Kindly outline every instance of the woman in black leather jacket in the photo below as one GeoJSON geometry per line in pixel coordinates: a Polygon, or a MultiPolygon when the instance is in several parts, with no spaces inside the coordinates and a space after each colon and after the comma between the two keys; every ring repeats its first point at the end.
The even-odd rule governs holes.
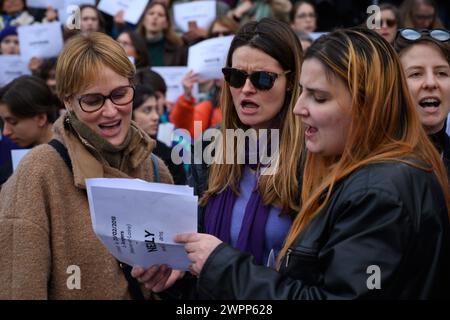
{"type": "Polygon", "coordinates": [[[254,264],[251,256],[236,250],[210,235],[194,233],[177,236],[177,241],[183,243],[192,263],[191,272],[198,276],[197,288],[201,298],[224,299],[347,299],[370,298],[395,299],[424,299],[448,297],[450,286],[450,240],[448,210],[449,199],[448,181],[439,155],[422,128],[414,105],[409,97],[408,88],[399,60],[388,43],[370,30],[356,28],[348,30],[336,31],[320,39],[307,51],[300,79],[302,93],[294,110],[305,125],[306,146],[308,151],[303,178],[302,209],[293,223],[280,256],[278,271],[254,264]]]}

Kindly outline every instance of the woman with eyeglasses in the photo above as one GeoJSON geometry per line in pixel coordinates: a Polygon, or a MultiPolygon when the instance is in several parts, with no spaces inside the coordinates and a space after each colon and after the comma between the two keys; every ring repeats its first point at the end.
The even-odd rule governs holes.
{"type": "Polygon", "coordinates": [[[417,110],[422,124],[425,130],[439,152],[444,163],[447,169],[447,174],[450,180],[450,139],[446,133],[446,121],[450,108],[450,32],[443,30],[426,30],[404,29],[399,32],[395,42],[395,47],[400,57],[404,70],[412,98],[417,110]]]}
{"type": "MultiPolygon", "coordinates": [[[[200,200],[199,213],[199,231],[212,235],[208,246],[221,240],[240,251],[250,254],[256,265],[273,265],[276,256],[281,248],[288,230],[300,207],[299,197],[301,178],[301,163],[303,144],[299,119],[295,117],[292,111],[299,92],[298,82],[302,56],[299,40],[289,25],[274,19],[265,18],[257,22],[251,22],[243,26],[235,36],[231,44],[223,71],[225,82],[221,96],[222,120],[218,139],[206,139],[201,149],[203,154],[214,154],[211,162],[202,161],[191,165],[194,189],[200,200]],[[236,140],[229,135],[230,131],[235,134],[248,134],[249,140],[236,140]],[[265,132],[279,135],[265,143],[263,136],[265,132]],[[253,142],[261,142],[259,148],[253,142]]],[[[135,267],[132,274],[148,288],[158,292],[170,287],[181,274],[176,271],[171,272],[164,266],[145,270],[135,267]]],[[[186,276],[179,286],[189,282],[190,276],[186,276]]]]}
{"type": "Polygon", "coordinates": [[[389,42],[391,44],[393,44],[398,30],[398,26],[401,25],[400,20],[400,15],[399,11],[397,7],[389,3],[384,3],[379,5],[380,9],[381,16],[379,21],[374,21],[380,24],[378,28],[378,26],[373,29],[376,32],[389,42]]]}
{"type": "Polygon", "coordinates": [[[402,23],[403,21],[403,27],[407,28],[428,29],[432,29],[443,28],[443,25],[438,16],[436,2],[433,0],[404,0],[400,8],[402,23]]]}
{"type": "Polygon", "coordinates": [[[85,178],[136,178],[153,182],[155,175],[153,166],[157,167],[161,182],[172,183],[172,177],[161,160],[152,163],[150,154],[156,144],[149,136],[131,121],[134,92],[133,81],[135,69],[120,45],[110,37],[102,33],[93,32],[75,36],[66,44],[58,59],[56,74],[58,95],[68,111],[66,116],[55,121],[53,138],[50,142],[32,149],[21,162],[17,170],[4,186],[0,194],[0,231],[3,247],[0,257],[0,299],[119,299],[140,298],[148,293],[139,289],[131,291],[125,274],[128,269],[125,265],[122,270],[117,261],[96,236],[92,228],[85,183],[85,178]]]}
{"type": "Polygon", "coordinates": [[[260,300],[384,299],[428,299],[448,297],[450,286],[450,239],[449,212],[450,196],[445,171],[438,154],[422,129],[415,107],[411,100],[400,62],[393,48],[377,34],[365,27],[332,32],[316,41],[306,52],[299,81],[301,92],[294,109],[304,125],[307,151],[302,188],[302,208],[293,222],[280,255],[278,271],[255,264],[251,255],[237,250],[211,235],[195,233],[178,235],[175,240],[184,245],[192,264],[190,269],[198,277],[197,286],[200,298],[230,300],[260,300]]]}
{"type": "Polygon", "coordinates": [[[317,17],[314,5],[309,1],[303,0],[295,3],[291,11],[291,25],[295,32],[305,32],[310,33],[315,31],[317,27],[317,17]]]}

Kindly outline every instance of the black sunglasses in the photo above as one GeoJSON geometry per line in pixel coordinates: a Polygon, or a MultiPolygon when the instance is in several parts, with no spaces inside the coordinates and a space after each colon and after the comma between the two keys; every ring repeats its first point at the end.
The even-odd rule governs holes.
{"type": "Polygon", "coordinates": [[[382,27],[384,22],[385,22],[388,28],[391,28],[397,25],[397,21],[394,19],[382,19],[381,18],[380,23],[382,27]]]}
{"type": "Polygon", "coordinates": [[[400,36],[405,39],[411,41],[416,41],[420,39],[424,36],[429,36],[434,39],[441,42],[445,42],[449,40],[450,38],[450,32],[444,29],[437,29],[429,30],[425,29],[423,30],[419,30],[408,28],[404,28],[406,29],[400,29],[397,36],[400,36]]]}
{"type": "Polygon", "coordinates": [[[238,88],[242,88],[245,83],[248,77],[255,88],[259,90],[264,91],[270,90],[273,86],[276,79],[280,76],[285,75],[291,71],[285,71],[281,74],[265,71],[257,71],[249,74],[244,71],[230,67],[226,67],[222,69],[225,80],[231,87],[238,88]]]}

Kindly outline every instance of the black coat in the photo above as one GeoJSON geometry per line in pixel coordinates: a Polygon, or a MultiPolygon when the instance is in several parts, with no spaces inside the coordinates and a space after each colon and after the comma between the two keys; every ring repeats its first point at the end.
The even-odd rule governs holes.
{"type": "Polygon", "coordinates": [[[376,298],[391,299],[413,299],[450,298],[450,237],[448,212],[442,191],[434,175],[402,163],[386,162],[367,166],[356,171],[337,185],[329,201],[322,210],[299,235],[283,260],[279,272],[253,264],[250,256],[236,250],[225,244],[221,244],[214,250],[205,263],[198,281],[199,298],[230,299],[297,299],[302,300],[376,298]]]}

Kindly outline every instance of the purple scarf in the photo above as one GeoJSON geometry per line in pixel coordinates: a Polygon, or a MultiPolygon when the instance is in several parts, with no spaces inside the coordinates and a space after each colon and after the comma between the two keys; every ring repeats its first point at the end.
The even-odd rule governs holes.
{"type": "MultiPolygon", "coordinates": [[[[263,261],[265,244],[265,228],[269,213],[270,207],[264,205],[256,185],[247,204],[241,227],[236,245],[236,249],[253,255],[257,264],[262,265],[263,261]]],[[[226,243],[230,244],[231,221],[233,208],[237,197],[229,186],[224,191],[211,197],[206,206],[205,211],[205,232],[215,236],[226,243]]],[[[246,163],[248,163],[249,157],[248,146],[246,143],[246,163]]],[[[257,169],[257,165],[248,165],[253,169],[257,169]]],[[[257,160],[259,163],[259,149],[257,160]]]]}

